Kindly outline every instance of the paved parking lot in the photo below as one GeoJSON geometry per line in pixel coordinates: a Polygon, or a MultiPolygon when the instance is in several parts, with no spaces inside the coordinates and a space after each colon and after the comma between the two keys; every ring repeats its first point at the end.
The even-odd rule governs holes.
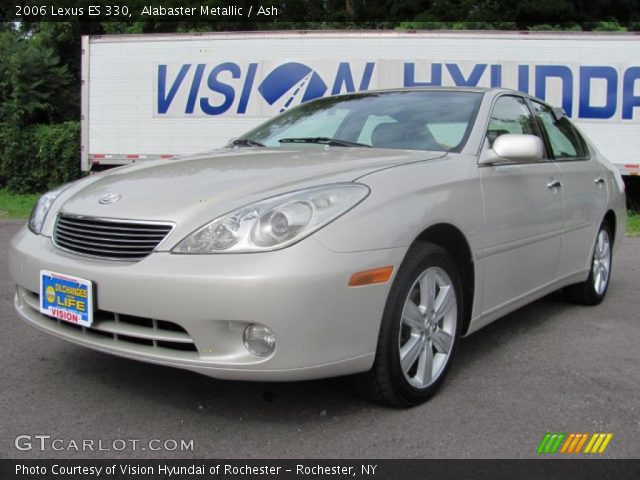
{"type": "Polygon", "coordinates": [[[229,458],[281,457],[286,458],[416,457],[421,458],[513,458],[536,457],[535,450],[545,432],[614,432],[605,457],[640,457],[640,289],[640,238],[627,238],[614,262],[614,272],[607,300],[599,307],[589,308],[566,304],[559,295],[552,295],[513,313],[463,341],[446,385],[431,402],[410,410],[392,410],[372,405],[355,396],[344,379],[284,384],[222,382],[188,372],[121,359],[85,349],[48,336],[19,321],[12,310],[13,288],[7,276],[6,244],[21,222],[0,221],[0,355],[0,458],[77,457],[108,458],[128,457],[169,458],[206,457],[229,458]],[[72,441],[102,441],[102,448],[120,447],[116,439],[140,439],[140,448],[150,440],[193,440],[193,451],[132,451],[128,442],[125,451],[75,452],[72,441]],[[17,450],[14,446],[16,435],[43,435],[61,439],[62,451],[17,450]]]}

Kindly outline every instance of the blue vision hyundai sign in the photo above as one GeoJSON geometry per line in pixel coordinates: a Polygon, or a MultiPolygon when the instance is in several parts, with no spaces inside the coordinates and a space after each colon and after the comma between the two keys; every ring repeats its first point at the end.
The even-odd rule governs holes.
{"type": "Polygon", "coordinates": [[[254,116],[273,115],[304,102],[328,95],[383,88],[434,86],[504,87],[523,91],[562,106],[569,116],[582,119],[611,119],[632,120],[635,107],[640,109],[640,92],[635,91],[635,82],[640,79],[640,66],[621,68],[611,65],[546,64],[519,64],[511,62],[496,64],[465,62],[450,63],[408,62],[399,60],[353,61],[326,60],[313,62],[289,62],[278,64],[271,62],[239,62],[164,64],[157,64],[155,91],[155,116],[163,117],[238,115],[254,116]]]}

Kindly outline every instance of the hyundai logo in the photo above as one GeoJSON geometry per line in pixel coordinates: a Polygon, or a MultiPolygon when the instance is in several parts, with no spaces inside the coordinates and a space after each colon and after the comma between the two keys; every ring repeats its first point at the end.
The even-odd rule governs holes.
{"type": "Polygon", "coordinates": [[[99,203],[105,205],[112,204],[117,202],[122,198],[122,194],[111,194],[103,197],[99,199],[99,203]]]}

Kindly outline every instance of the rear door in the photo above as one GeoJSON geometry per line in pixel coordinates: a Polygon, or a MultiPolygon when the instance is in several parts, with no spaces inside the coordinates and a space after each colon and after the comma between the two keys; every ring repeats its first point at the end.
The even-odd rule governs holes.
{"type": "Polygon", "coordinates": [[[607,200],[607,189],[602,166],[592,156],[586,143],[580,134],[566,117],[555,115],[551,108],[536,101],[531,101],[533,109],[548,140],[548,144],[555,162],[562,173],[562,189],[564,200],[563,231],[561,252],[558,264],[558,278],[566,277],[589,268],[591,250],[595,242],[595,237],[600,224],[604,217],[607,200]]]}
{"type": "MultiPolygon", "coordinates": [[[[562,214],[561,171],[551,159],[546,158],[539,162],[483,166],[479,167],[486,219],[485,241],[481,256],[484,260],[483,303],[483,313],[490,316],[556,279],[557,263],[561,248],[562,214]]],[[[484,148],[488,148],[499,135],[509,133],[541,135],[536,121],[526,101],[518,95],[503,95],[496,100],[491,116],[484,148]]]]}

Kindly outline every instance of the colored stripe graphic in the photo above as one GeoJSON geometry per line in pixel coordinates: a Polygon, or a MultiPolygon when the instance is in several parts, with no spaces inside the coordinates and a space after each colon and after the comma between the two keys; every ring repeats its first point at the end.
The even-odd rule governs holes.
{"type": "Polygon", "coordinates": [[[576,454],[581,452],[581,450],[589,435],[588,433],[571,433],[567,438],[560,451],[560,453],[576,454]]]}
{"type": "Polygon", "coordinates": [[[573,449],[577,440],[576,438],[576,434],[571,433],[567,438],[561,449],[560,453],[567,453],[568,451],[573,449]]]}
{"type": "Polygon", "coordinates": [[[570,433],[548,432],[544,436],[537,448],[537,453],[542,454],[553,454],[557,453],[566,454],[575,454],[586,453],[584,454],[604,453],[613,436],[613,433],[570,433]]]}
{"type": "Polygon", "coordinates": [[[561,444],[562,440],[566,437],[566,433],[547,433],[539,445],[536,453],[551,454],[556,453],[561,444]]]}
{"type": "Polygon", "coordinates": [[[584,453],[603,453],[606,449],[613,435],[612,433],[594,433],[588,443],[585,449],[584,453]]]}

